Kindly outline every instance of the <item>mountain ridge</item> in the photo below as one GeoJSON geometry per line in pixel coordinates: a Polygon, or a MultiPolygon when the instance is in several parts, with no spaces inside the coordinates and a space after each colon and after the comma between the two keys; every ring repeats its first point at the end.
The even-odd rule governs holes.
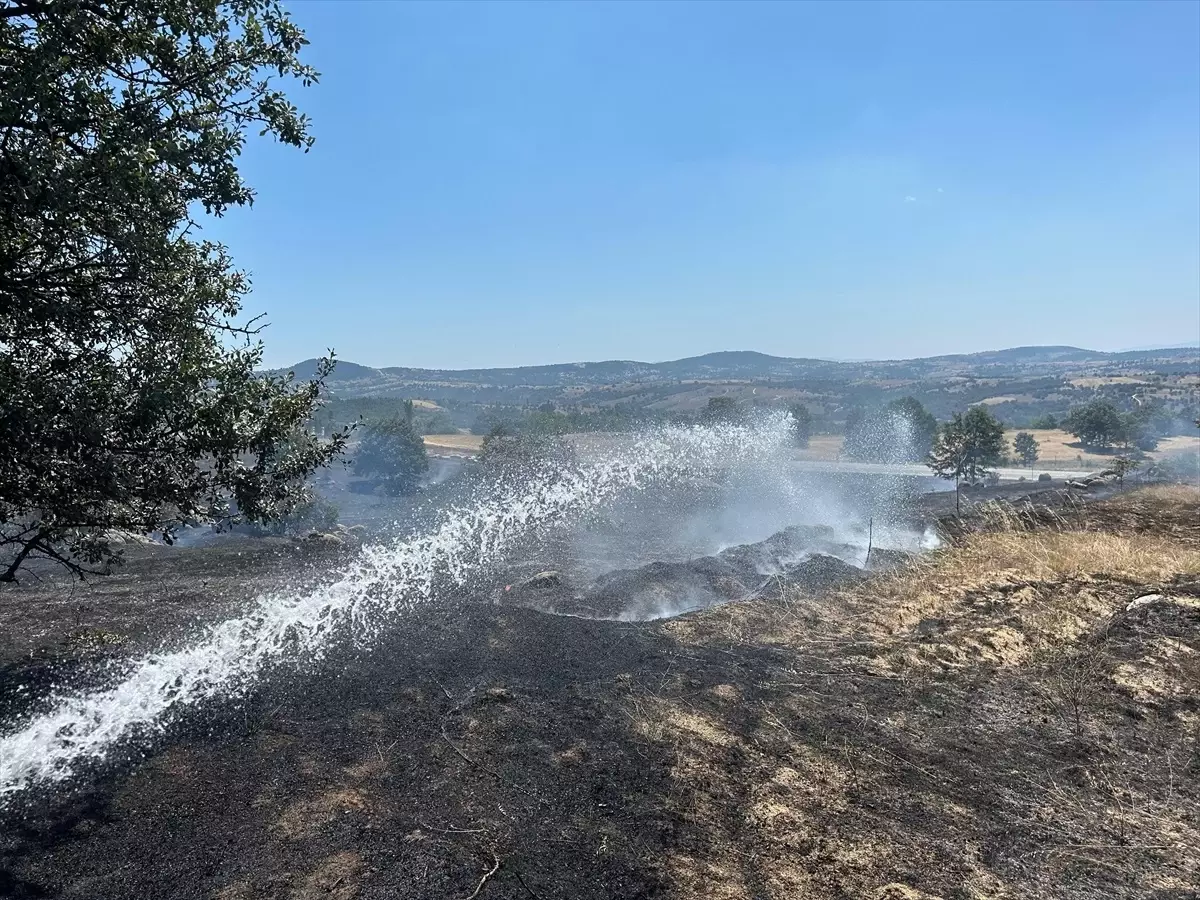
{"type": "MultiPolygon", "coordinates": [[[[1115,364],[1157,360],[1183,361],[1200,357],[1200,346],[1180,346],[1128,351],[1097,351],[1066,345],[1032,345],[995,350],[904,359],[849,361],[796,357],[781,357],[750,350],[724,350],[673,360],[650,362],[619,359],[555,363],[524,366],[451,369],[396,366],[372,367],[349,361],[340,361],[328,380],[332,383],[370,380],[439,381],[446,380],[496,383],[553,384],[582,382],[711,378],[844,377],[877,375],[881,369],[907,369],[912,376],[956,369],[991,369],[995,367],[1057,367],[1069,364],[1115,364]]],[[[298,379],[311,379],[316,373],[317,359],[311,358],[272,372],[293,372],[298,379]]]]}

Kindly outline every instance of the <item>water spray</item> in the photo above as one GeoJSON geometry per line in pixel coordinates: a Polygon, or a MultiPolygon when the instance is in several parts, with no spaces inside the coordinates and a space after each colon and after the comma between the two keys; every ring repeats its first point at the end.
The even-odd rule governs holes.
{"type": "Polygon", "coordinates": [[[211,626],[180,648],[150,653],[129,661],[115,684],[86,692],[52,692],[37,711],[0,734],[0,804],[33,786],[65,781],[104,761],[119,748],[145,749],[191,709],[209,702],[226,702],[244,697],[273,667],[286,661],[316,662],[327,654],[335,638],[347,638],[358,650],[369,651],[380,634],[394,625],[397,615],[434,600],[438,584],[465,584],[468,578],[501,560],[519,540],[655,481],[701,476],[732,463],[771,456],[788,441],[788,417],[777,414],[752,425],[665,428],[639,437],[602,460],[586,462],[537,478],[498,485],[472,505],[447,509],[431,529],[390,545],[369,545],[330,583],[304,593],[273,593],[260,596],[245,614],[211,626]]]}

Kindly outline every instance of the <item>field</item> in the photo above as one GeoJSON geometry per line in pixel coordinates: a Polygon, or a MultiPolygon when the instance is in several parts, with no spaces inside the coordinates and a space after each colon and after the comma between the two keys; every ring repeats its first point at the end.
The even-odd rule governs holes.
{"type": "MultiPolygon", "coordinates": [[[[1073,445],[1078,439],[1062,430],[1029,430],[1040,444],[1039,459],[1033,470],[1078,469],[1103,469],[1111,466],[1113,454],[1094,453],[1073,445]]],[[[839,435],[814,435],[808,448],[800,454],[803,458],[818,460],[837,460],[842,452],[843,438],[839,435]]],[[[1200,437],[1178,436],[1161,439],[1157,450],[1148,455],[1152,458],[1161,458],[1166,455],[1183,452],[1200,453],[1200,437]]],[[[1005,434],[1010,443],[1016,431],[1011,429],[1005,434]]]]}
{"type": "MultiPolygon", "coordinates": [[[[1200,762],[1200,491],[1175,487],[1146,489],[1081,505],[1051,490],[1026,503],[987,502],[943,526],[950,543],[939,552],[849,586],[818,591],[782,581],[756,598],[661,622],[592,621],[485,603],[445,604],[415,612],[367,653],[337,655],[312,670],[281,674],[244,701],[174,730],[145,760],[137,755],[68,789],[45,790],[0,824],[0,893],[7,897],[335,898],[340,899],[673,898],[680,900],[872,900],[1185,898],[1200,879],[1200,762]]],[[[52,584],[25,585],[3,597],[15,627],[0,637],[1,711],[24,701],[18,685],[151,642],[163,609],[215,615],[237,601],[238,574],[258,567],[240,553],[160,550],[161,556],[65,601],[52,584]]]]}
{"type": "Polygon", "coordinates": [[[440,434],[438,435],[425,435],[424,442],[428,451],[434,455],[475,455],[482,446],[483,437],[471,434],[440,434]]]}

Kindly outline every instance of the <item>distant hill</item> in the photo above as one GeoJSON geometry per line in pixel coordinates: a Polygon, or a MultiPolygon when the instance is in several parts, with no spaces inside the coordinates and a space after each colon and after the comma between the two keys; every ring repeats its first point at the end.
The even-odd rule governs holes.
{"type": "MultiPolygon", "coordinates": [[[[403,367],[374,368],[347,361],[339,361],[328,383],[340,395],[385,394],[411,386],[439,387],[550,388],[673,381],[712,381],[910,379],[974,376],[980,377],[1061,375],[1070,370],[1082,373],[1128,368],[1143,364],[1175,368],[1200,359],[1200,348],[1178,347],[1113,353],[1066,346],[1029,346],[967,354],[957,354],[915,359],[844,362],[818,359],[776,357],[753,351],[724,351],[676,360],[651,363],[627,360],[565,363],[520,367],[452,370],[403,367]]],[[[289,368],[300,380],[315,376],[317,361],[311,358],[289,368]]]]}

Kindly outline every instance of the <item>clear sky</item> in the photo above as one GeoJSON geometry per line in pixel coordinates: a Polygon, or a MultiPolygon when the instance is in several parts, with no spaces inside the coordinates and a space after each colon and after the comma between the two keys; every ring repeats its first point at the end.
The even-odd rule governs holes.
{"type": "Polygon", "coordinates": [[[1200,341],[1200,4],[1193,2],[948,3],[363,3],[306,1],[289,5],[311,42],[306,58],[322,72],[319,86],[290,92],[313,120],[317,143],[308,155],[252,138],[243,161],[258,202],[208,227],[255,279],[248,308],[269,314],[267,365],[285,365],[335,347],[340,357],[365,364],[464,367],[623,358],[663,360],[728,348],[827,358],[893,358],[1051,342],[1114,350],[1200,341]]]}

